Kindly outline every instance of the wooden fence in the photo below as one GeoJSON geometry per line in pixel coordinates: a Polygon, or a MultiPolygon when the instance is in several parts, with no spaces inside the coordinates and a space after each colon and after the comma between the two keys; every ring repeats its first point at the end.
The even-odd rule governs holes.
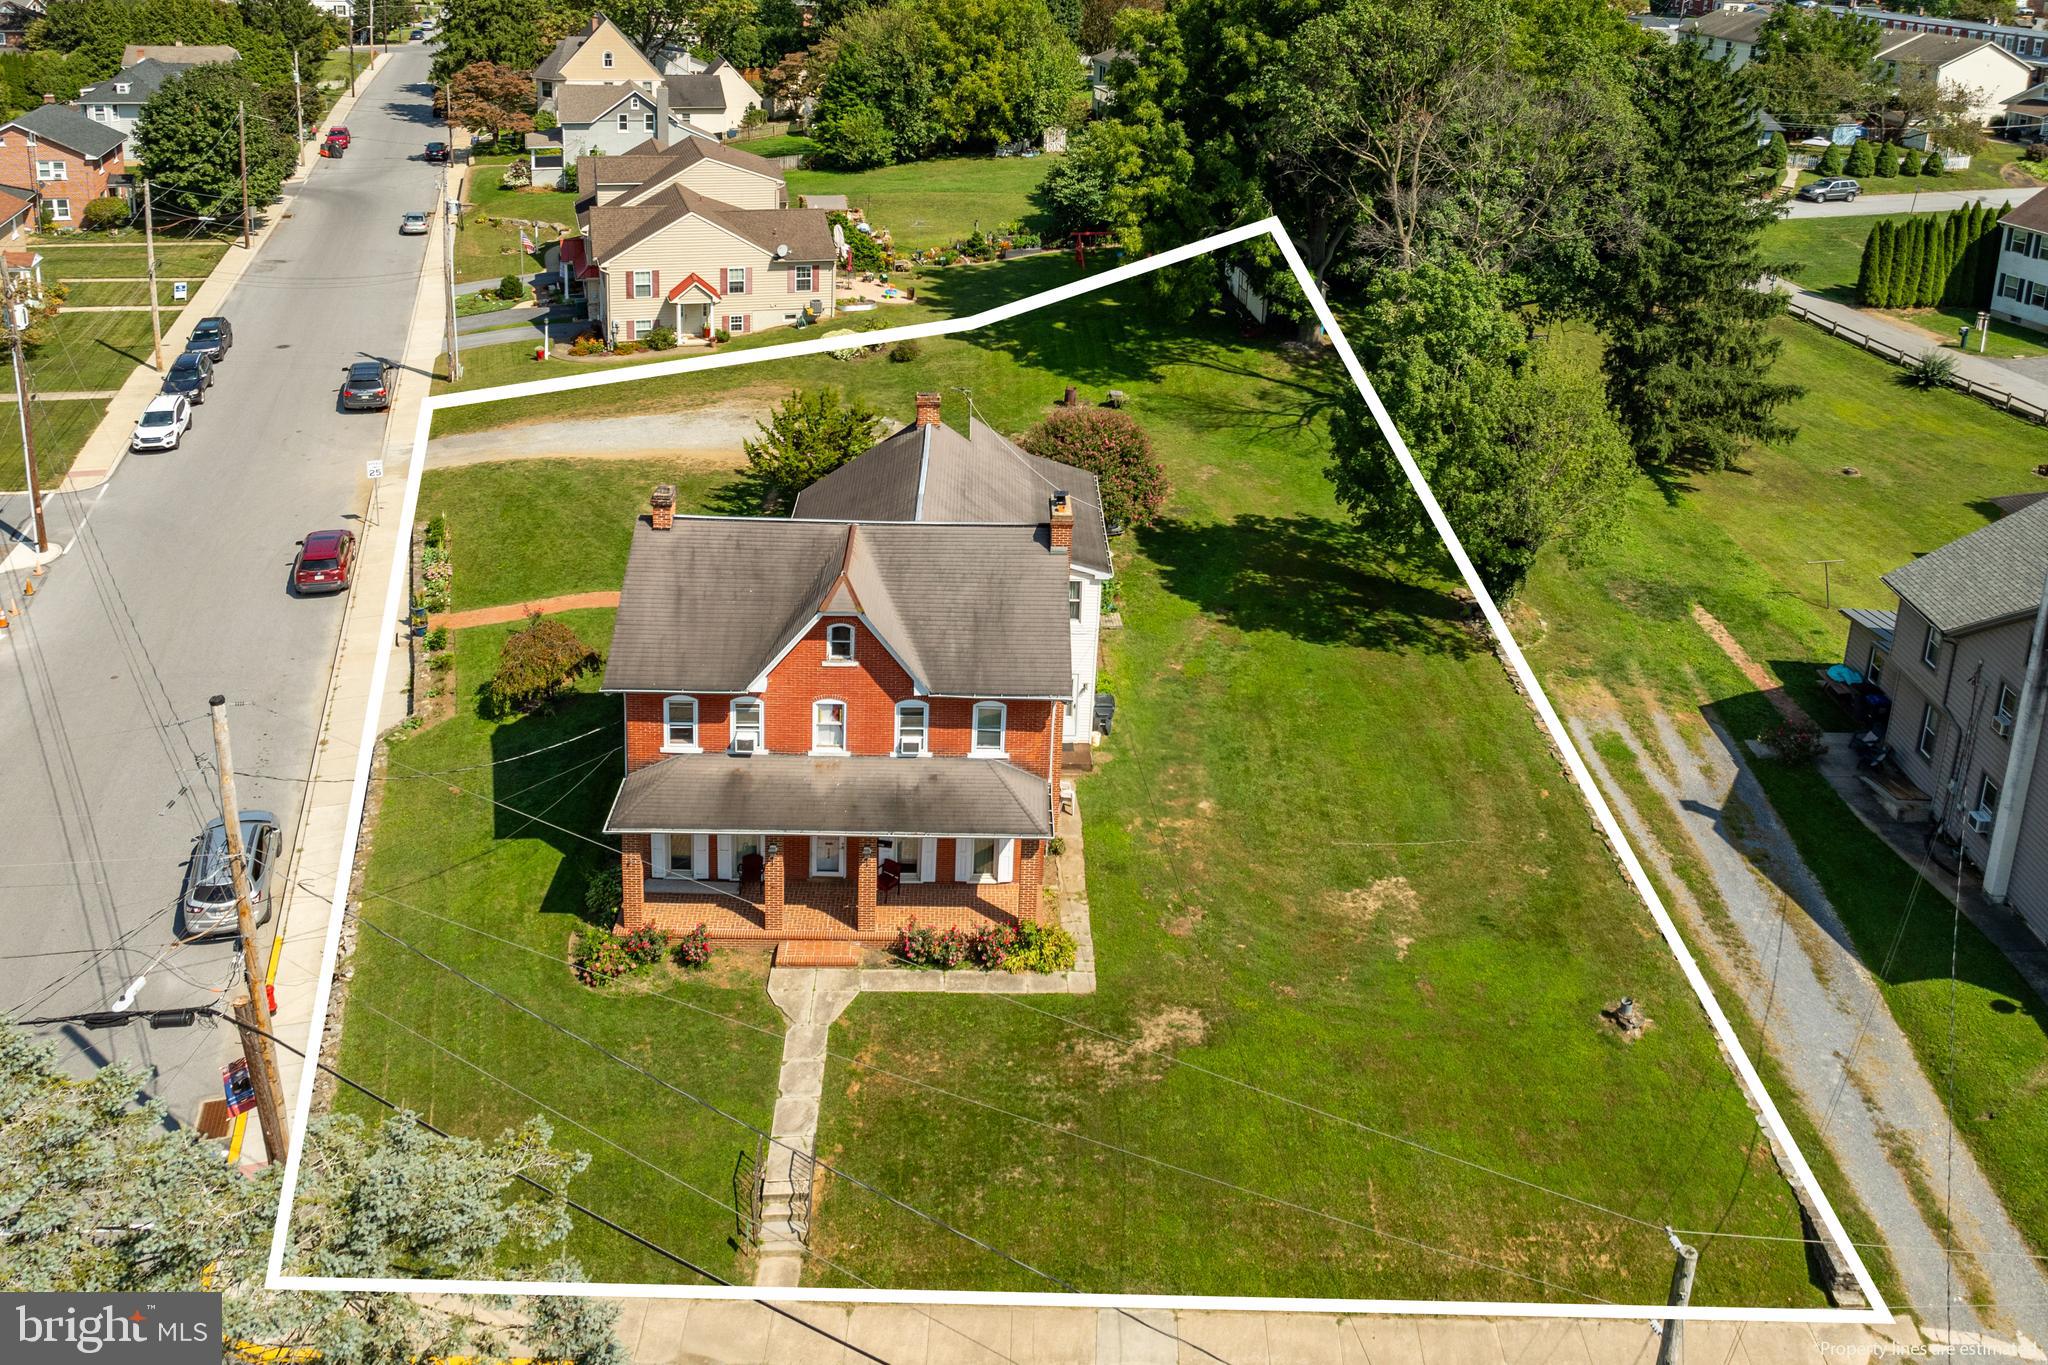
{"type": "MultiPolygon", "coordinates": [[[[1831,335],[1847,340],[1895,364],[1908,367],[1918,362],[1927,351],[1908,350],[1860,331],[1834,318],[1805,306],[1796,295],[1788,297],[1787,306],[1791,315],[1823,329],[1831,335]]],[[[2014,415],[2039,425],[2048,426],[2048,409],[2021,399],[2002,387],[1983,383],[1959,373],[1949,379],[1950,386],[2014,415]]],[[[1940,344],[1930,341],[1928,351],[1940,344]]]]}

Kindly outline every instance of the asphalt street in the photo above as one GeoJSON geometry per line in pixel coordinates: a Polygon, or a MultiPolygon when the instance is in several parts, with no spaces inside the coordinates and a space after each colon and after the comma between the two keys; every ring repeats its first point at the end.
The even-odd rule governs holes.
{"type": "Polygon", "coordinates": [[[2037,191],[2032,188],[2001,188],[1970,191],[1930,190],[1920,192],[1865,194],[1853,201],[1836,200],[1820,203],[1794,199],[1786,216],[1792,218],[1853,217],[1883,216],[1916,212],[1946,212],[1977,201],[1999,206],[2017,205],[2031,198],[2037,191]]]}
{"type": "MultiPolygon", "coordinates": [[[[0,830],[0,1009],[21,1018],[108,1008],[124,998],[136,1008],[223,1003],[239,969],[233,941],[178,944],[174,912],[197,831],[217,813],[207,699],[228,696],[242,809],[275,812],[289,842],[301,804],[344,604],[340,597],[297,598],[288,587],[295,542],[310,530],[349,526],[367,500],[366,460],[382,451],[385,415],[338,411],[338,384],[353,359],[401,356],[419,282],[425,239],[398,235],[401,213],[435,208],[442,174],[419,158],[433,135],[427,49],[397,48],[348,118],[354,142],[342,160],[323,160],[269,212],[285,215],[225,304],[236,341],[180,450],[128,456],[107,484],[48,503],[52,544],[68,544],[0,653],[0,830]]],[[[150,1071],[146,1088],[183,1124],[220,1091],[220,1068],[235,1049],[227,1026],[154,1031],[131,1025],[102,1031],[44,1029],[76,1070],[124,1058],[150,1071]]],[[[0,498],[0,521],[20,526],[26,498],[0,498]]],[[[187,316],[166,339],[168,352],[197,318],[187,316]]]]}

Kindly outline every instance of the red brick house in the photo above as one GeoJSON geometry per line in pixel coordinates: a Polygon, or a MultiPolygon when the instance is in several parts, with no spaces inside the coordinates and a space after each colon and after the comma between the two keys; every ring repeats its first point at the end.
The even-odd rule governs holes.
{"type": "Polygon", "coordinates": [[[0,127],[0,186],[39,196],[41,208],[59,227],[81,223],[86,202],[121,192],[115,178],[125,181],[122,133],[67,105],[47,103],[25,112],[0,127]]]}
{"type": "Polygon", "coordinates": [[[1036,524],[950,524],[674,515],[672,489],[661,488],[636,526],[602,690],[622,697],[627,771],[604,827],[622,840],[623,927],[685,932],[703,922],[715,939],[887,941],[905,923],[963,927],[1044,917],[1044,869],[1060,778],[1062,717],[1071,689],[1068,596],[1074,505],[1054,490],[1036,524]]]}

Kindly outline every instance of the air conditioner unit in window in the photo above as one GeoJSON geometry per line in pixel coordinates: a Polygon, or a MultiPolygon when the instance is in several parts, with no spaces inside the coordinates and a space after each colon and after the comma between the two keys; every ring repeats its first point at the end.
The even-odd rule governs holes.
{"type": "Polygon", "coordinates": [[[1991,725],[1994,734],[2003,737],[2010,737],[2014,723],[2012,717],[2002,714],[1997,714],[1992,718],[1991,725]]]}
{"type": "Polygon", "coordinates": [[[1990,834],[1995,818],[1991,811],[1981,807],[1967,816],[1966,823],[1972,832],[1981,836],[1990,834]]]}
{"type": "Polygon", "coordinates": [[[736,756],[750,756],[756,751],[757,741],[753,735],[735,735],[731,747],[732,754],[736,756]]]}

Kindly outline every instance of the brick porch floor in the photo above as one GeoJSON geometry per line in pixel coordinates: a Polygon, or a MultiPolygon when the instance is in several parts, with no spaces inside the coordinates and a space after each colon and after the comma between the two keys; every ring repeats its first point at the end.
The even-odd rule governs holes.
{"type": "Polygon", "coordinates": [[[937,928],[957,927],[967,931],[985,924],[1010,924],[1017,919],[1019,884],[913,884],[900,887],[877,905],[877,928],[863,935],[855,927],[855,886],[845,879],[802,879],[789,882],[785,891],[783,929],[770,934],[756,888],[749,886],[750,895],[677,889],[648,882],[643,901],[655,927],[669,933],[684,933],[703,923],[713,940],[846,939],[885,944],[910,922],[937,928]]]}

